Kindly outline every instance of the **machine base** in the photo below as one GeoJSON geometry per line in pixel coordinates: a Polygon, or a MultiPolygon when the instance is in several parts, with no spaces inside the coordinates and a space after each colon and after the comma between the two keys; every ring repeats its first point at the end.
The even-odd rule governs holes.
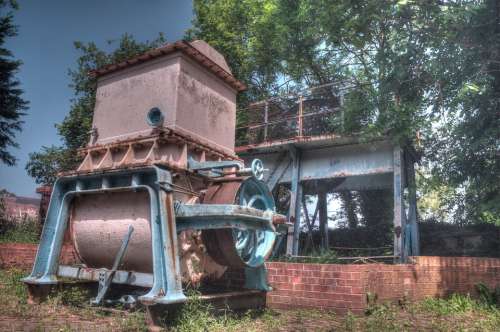
{"type": "MultiPolygon", "coordinates": [[[[201,294],[198,299],[205,303],[209,303],[215,314],[228,310],[233,311],[237,311],[253,309],[263,309],[266,304],[266,292],[257,290],[236,290],[231,291],[212,293],[201,294]]],[[[182,304],[176,304],[166,305],[157,304],[146,306],[146,318],[148,325],[150,331],[163,331],[165,322],[168,322],[170,317],[174,317],[177,312],[182,308],[182,304]]],[[[189,296],[187,301],[190,301],[189,296]]]]}
{"type": "MultiPolygon", "coordinates": [[[[200,288],[200,294],[196,299],[209,304],[215,314],[227,311],[237,311],[253,309],[263,309],[266,304],[266,291],[256,290],[230,289],[210,286],[210,288],[200,288]]],[[[28,290],[29,296],[28,300],[30,304],[37,304],[45,300],[53,290],[71,286],[85,287],[92,293],[97,293],[97,284],[93,276],[97,275],[96,270],[85,269],[76,267],[60,266],[58,275],[66,277],[75,277],[75,271],[80,271],[79,277],[85,276],[86,280],[76,281],[58,281],[57,284],[26,284],[28,290]]],[[[166,322],[171,321],[182,307],[184,303],[178,303],[162,304],[156,303],[148,305],[145,301],[140,301],[136,304],[140,306],[142,304],[146,309],[146,319],[150,331],[162,331],[166,322]]],[[[122,282],[115,285],[113,291],[114,295],[121,294],[125,292],[146,291],[147,287],[134,286],[128,285],[122,282]]],[[[123,280],[118,273],[114,280],[123,280]]],[[[193,298],[187,297],[186,302],[193,300],[193,298]]],[[[124,271],[119,271],[123,273],[129,273],[124,271]]]]}
{"type": "Polygon", "coordinates": [[[33,304],[39,304],[45,300],[47,298],[51,291],[54,286],[53,284],[39,285],[26,283],[26,285],[28,292],[28,304],[32,305],[33,304]]]}

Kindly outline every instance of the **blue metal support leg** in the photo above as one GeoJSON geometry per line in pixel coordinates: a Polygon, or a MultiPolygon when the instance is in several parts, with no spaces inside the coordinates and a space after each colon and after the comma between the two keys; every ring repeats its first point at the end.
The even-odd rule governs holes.
{"type": "Polygon", "coordinates": [[[145,302],[151,302],[163,304],[179,303],[187,300],[182,290],[182,279],[180,267],[179,254],[173,197],[173,193],[169,185],[163,183],[171,183],[172,180],[170,172],[156,167],[158,182],[160,187],[158,199],[160,210],[160,215],[159,222],[155,230],[160,235],[155,238],[160,238],[162,241],[156,241],[155,245],[157,248],[157,255],[153,254],[154,265],[159,265],[162,273],[163,284],[139,299],[145,302]]]}
{"type": "Polygon", "coordinates": [[[267,270],[264,264],[260,266],[255,268],[245,268],[245,282],[244,287],[248,289],[253,289],[265,291],[270,291],[273,289],[268,285],[267,270]]]}
{"type": "Polygon", "coordinates": [[[149,292],[138,299],[146,304],[167,304],[184,302],[187,297],[183,294],[177,233],[186,229],[212,229],[229,228],[247,230],[258,230],[262,237],[252,259],[248,263],[246,288],[269,290],[264,263],[266,253],[270,251],[275,239],[275,230],[271,221],[276,215],[272,210],[266,211],[239,205],[181,205],[178,211],[174,210],[173,192],[170,186],[173,177],[168,170],[156,166],[130,170],[111,171],[101,174],[78,175],[59,178],[55,184],[32,273],[22,280],[33,287],[58,283],[56,275],[64,235],[68,222],[68,215],[72,201],[75,196],[127,191],[146,191],[149,196],[151,221],[150,219],[153,266],[153,284],[149,292]]]}

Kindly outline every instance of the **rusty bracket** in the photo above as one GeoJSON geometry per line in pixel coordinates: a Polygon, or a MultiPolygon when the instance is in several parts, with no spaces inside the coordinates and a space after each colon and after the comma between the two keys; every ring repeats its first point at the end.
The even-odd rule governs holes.
{"type": "Polygon", "coordinates": [[[115,258],[111,271],[108,272],[102,269],[99,274],[99,284],[98,293],[95,299],[91,299],[91,304],[96,305],[100,305],[110,286],[114,276],[118,268],[122,261],[130,239],[134,229],[132,225],[129,225],[128,231],[122,240],[122,244],[115,258]]]}

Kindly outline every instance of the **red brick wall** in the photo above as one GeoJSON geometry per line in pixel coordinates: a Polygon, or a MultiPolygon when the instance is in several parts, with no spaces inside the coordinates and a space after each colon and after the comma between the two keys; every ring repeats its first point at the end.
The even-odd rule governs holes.
{"type": "MultiPolygon", "coordinates": [[[[332,309],[340,313],[350,312],[361,313],[367,307],[367,293],[376,294],[379,302],[388,301],[396,301],[401,299],[416,300],[431,296],[444,296],[455,292],[475,294],[474,284],[481,282],[493,287],[500,284],[500,259],[490,258],[455,257],[436,257],[422,256],[413,258],[414,264],[387,265],[383,264],[313,264],[270,262],[266,263],[270,283],[274,291],[267,293],[267,305],[276,308],[287,308],[308,307],[332,309]]],[[[0,244],[0,267],[10,267],[31,268],[36,254],[37,244],[0,244]]],[[[242,271],[228,270],[226,278],[218,282],[227,286],[240,286],[243,276],[242,271]]],[[[64,246],[61,255],[61,263],[68,264],[79,262],[72,246],[64,246]]]]}
{"type": "Polygon", "coordinates": [[[269,274],[269,281],[274,290],[267,295],[267,306],[279,308],[308,307],[331,309],[341,313],[349,310],[355,313],[361,313],[367,306],[367,293],[376,294],[379,302],[394,301],[405,298],[409,300],[418,300],[430,296],[444,296],[455,292],[475,294],[474,285],[481,281],[491,287],[500,285],[500,259],[486,258],[456,257],[428,257],[422,256],[413,258],[414,264],[389,265],[381,264],[350,265],[338,264],[306,264],[271,262],[267,263],[269,274]]]}
{"type": "MultiPolygon", "coordinates": [[[[6,268],[15,267],[25,269],[31,269],[36,255],[38,244],[11,243],[7,243],[5,244],[0,244],[0,268],[6,268]]],[[[79,261],[72,246],[63,246],[60,259],[63,264],[73,264],[79,261]]]]}
{"type": "Polygon", "coordinates": [[[354,312],[361,312],[365,306],[365,293],[364,284],[361,271],[366,265],[320,264],[311,264],[267,262],[269,282],[274,290],[267,295],[267,306],[279,308],[308,307],[334,309],[339,312],[347,312],[348,309],[354,312]]]}

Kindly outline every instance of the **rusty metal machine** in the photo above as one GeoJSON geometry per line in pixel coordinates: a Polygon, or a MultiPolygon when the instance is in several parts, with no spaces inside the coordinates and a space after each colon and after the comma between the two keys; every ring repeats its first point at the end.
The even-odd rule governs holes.
{"type": "Polygon", "coordinates": [[[92,73],[97,79],[97,92],[90,143],[81,150],[83,161],[77,170],[61,175],[54,185],[37,255],[31,274],[22,280],[34,290],[58,283],[58,277],[99,281],[99,292],[93,303],[101,303],[111,283],[126,284],[150,289],[138,299],[145,304],[170,304],[186,301],[182,283],[196,283],[202,280],[220,278],[227,267],[245,268],[245,287],[249,289],[268,290],[264,262],[270,253],[275,240],[275,224],[284,222],[284,216],[276,214],[273,198],[262,179],[264,169],[260,160],[254,160],[248,169],[234,153],[236,106],[236,94],[246,87],[234,78],[223,57],[203,41],[179,41],[148,52],[135,58],[99,69],[92,73]],[[82,264],[75,266],[60,266],[59,258],[65,237],[70,240],[82,264]]]}

